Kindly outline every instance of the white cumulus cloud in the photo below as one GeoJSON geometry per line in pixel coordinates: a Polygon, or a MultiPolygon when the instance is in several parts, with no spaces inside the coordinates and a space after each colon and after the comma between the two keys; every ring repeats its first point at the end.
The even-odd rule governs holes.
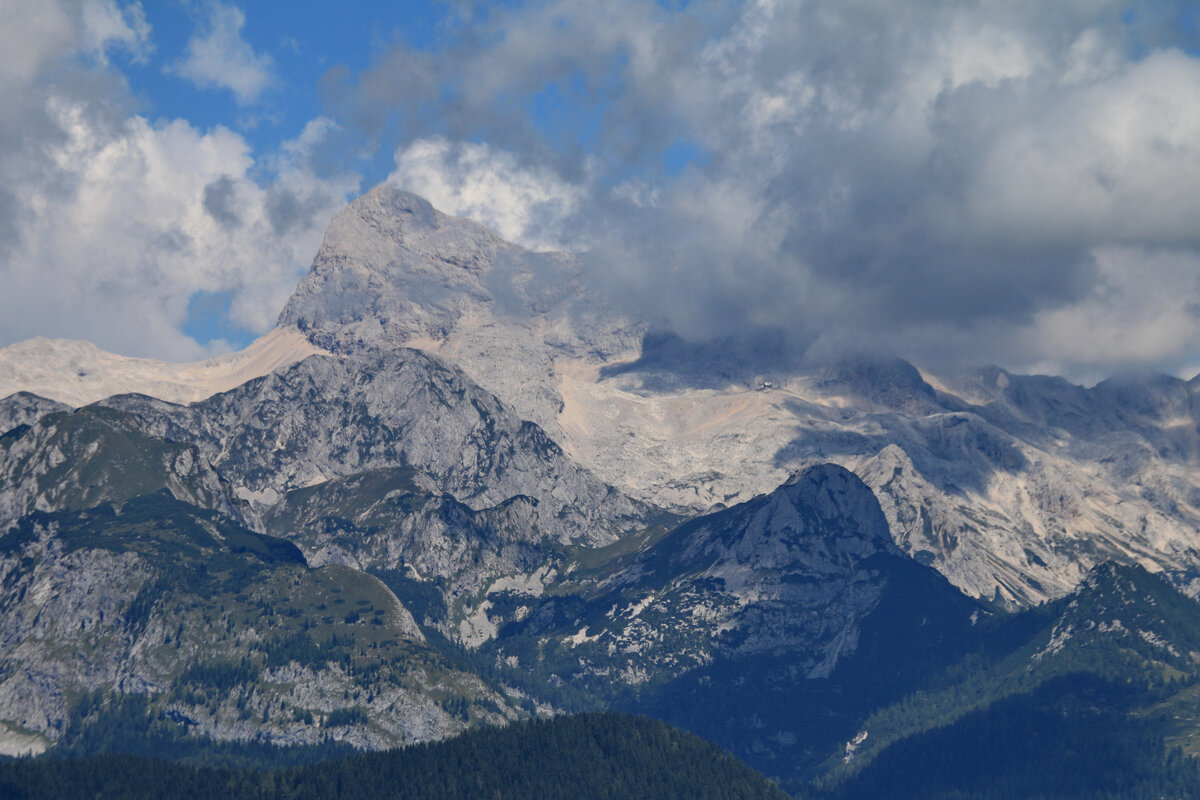
{"type": "Polygon", "coordinates": [[[317,249],[327,220],[359,186],[356,175],[320,176],[310,165],[312,151],[333,124],[319,118],[275,154],[255,155],[242,135],[220,126],[204,131],[183,120],[153,121],[127,111],[130,105],[121,81],[97,55],[116,47],[149,46],[136,6],[64,2],[39,4],[45,12],[14,20],[21,30],[0,29],[31,44],[16,59],[21,66],[0,89],[0,286],[0,341],[5,344],[36,335],[85,339],[122,354],[180,359],[202,357],[213,348],[183,334],[190,299],[198,293],[230,296],[230,322],[253,333],[266,332],[317,249]]]}
{"type": "Polygon", "coordinates": [[[562,223],[576,211],[582,191],[545,169],[540,170],[522,166],[513,154],[483,143],[451,142],[441,136],[416,140],[395,153],[395,169],[386,181],[421,195],[445,213],[469,218],[491,227],[507,239],[533,249],[557,249],[565,246],[568,233],[562,223]]]}
{"type": "Polygon", "coordinates": [[[112,0],[83,0],[79,2],[61,2],[57,0],[5,0],[0,6],[0,84],[19,85],[33,80],[44,68],[67,52],[75,52],[104,64],[109,50],[120,49],[140,58],[148,48],[150,32],[140,3],[132,3],[122,7],[112,0]]]}

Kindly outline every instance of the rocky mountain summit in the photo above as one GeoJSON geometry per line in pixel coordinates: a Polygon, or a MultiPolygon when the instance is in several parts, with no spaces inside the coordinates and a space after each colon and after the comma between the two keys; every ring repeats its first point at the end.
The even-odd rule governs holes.
{"type": "Polygon", "coordinates": [[[333,218],[310,272],[302,279],[280,315],[279,329],[298,330],[314,345],[335,352],[406,346],[427,350],[463,368],[472,378],[513,406],[522,417],[552,429],[563,399],[553,380],[557,358],[590,356],[606,359],[636,348],[638,329],[620,317],[599,315],[589,306],[574,258],[564,253],[535,253],[507,242],[483,226],[438,212],[424,198],[384,185],[372,190],[333,218]]]}
{"type": "MultiPolygon", "coordinates": [[[[598,568],[587,569],[578,562],[566,563],[555,594],[532,607],[518,631],[551,650],[538,653],[537,659],[553,658],[554,648],[572,671],[563,680],[621,682],[632,685],[667,681],[719,657],[742,656],[765,651],[790,650],[792,667],[808,677],[827,677],[842,655],[856,648],[859,621],[880,601],[884,580],[876,567],[880,556],[903,557],[892,543],[883,515],[871,491],[851,473],[830,464],[807,468],[773,492],[727,510],[693,520],[598,568]],[[556,623],[564,626],[557,639],[545,637],[556,623]],[[584,600],[582,609],[566,596],[584,600]]],[[[531,598],[515,588],[491,593],[494,601],[503,596],[507,605],[531,598]]]]}
{"type": "Polygon", "coordinates": [[[315,346],[339,351],[407,345],[439,355],[547,432],[566,453],[630,496],[689,515],[768,492],[806,464],[833,461],[857,473],[875,491],[901,548],[938,568],[965,592],[1016,607],[1063,595],[1094,565],[1110,557],[1171,572],[1186,586],[1200,561],[1200,474],[1197,470],[1196,384],[1161,376],[1113,380],[1088,390],[1060,379],[1015,375],[993,368],[959,375],[933,375],[897,359],[855,356],[820,365],[793,359],[722,358],[723,347],[695,345],[655,332],[591,301],[572,256],[529,252],[470,222],[442,215],[420,198],[384,185],[365,195],[334,218],[318,257],[280,317],[280,326],[299,328],[315,346]]]}
{"type": "MultiPolygon", "coordinates": [[[[0,663],[0,722],[27,747],[44,747],[154,715],[177,736],[314,745],[331,739],[371,748],[443,736],[467,724],[516,719],[544,703],[653,710],[679,692],[678,683],[712,675],[770,676],[779,691],[835,675],[846,658],[877,658],[873,618],[904,608],[949,621],[928,631],[937,638],[967,627],[978,606],[895,548],[875,497],[859,479],[835,465],[808,468],[767,496],[681,525],[636,505],[567,461],[555,445],[456,372],[419,351],[391,350],[341,357],[317,356],[205,402],[183,407],[133,394],[75,411],[54,411],[3,435],[8,522],[0,544],[0,599],[6,655],[0,663]],[[538,700],[539,686],[569,687],[538,700]],[[483,488],[510,496],[494,505],[483,488]]],[[[781,726],[773,707],[754,701],[741,710],[781,726]]]]}
{"type": "Polygon", "coordinates": [[[5,401],[14,426],[0,437],[0,608],[4,608],[6,652],[0,664],[0,745],[14,752],[136,728],[140,715],[159,715],[174,741],[187,732],[217,741],[320,745],[334,741],[375,748],[446,736],[472,723],[499,722],[528,714],[537,705],[518,690],[503,691],[463,665],[452,646],[432,647],[405,604],[369,569],[452,598],[497,574],[529,571],[550,562],[559,548],[608,544],[658,512],[624,496],[566,458],[558,446],[456,370],[419,351],[400,349],[341,356],[317,355],[188,407],[141,395],[119,395],[75,411],[25,394],[5,401]],[[387,524],[374,540],[351,526],[331,544],[331,515],[360,501],[387,524]],[[282,539],[262,534],[269,523],[282,539]]]}
{"type": "Polygon", "coordinates": [[[953,588],[935,571],[909,560],[892,542],[878,502],[860,479],[836,465],[817,465],[800,472],[771,493],[665,531],[649,531],[598,551],[570,553],[551,582],[495,581],[480,604],[495,632],[480,650],[580,697],[659,716],[721,741],[750,763],[792,778],[812,768],[816,752],[826,757],[860,718],[861,703],[903,692],[924,668],[923,659],[942,659],[945,648],[966,646],[973,621],[988,611],[953,588]],[[853,702],[841,697],[843,682],[856,683],[862,669],[876,670],[888,663],[889,674],[875,677],[853,702]],[[805,724],[816,715],[824,721],[819,731],[805,724]]]}

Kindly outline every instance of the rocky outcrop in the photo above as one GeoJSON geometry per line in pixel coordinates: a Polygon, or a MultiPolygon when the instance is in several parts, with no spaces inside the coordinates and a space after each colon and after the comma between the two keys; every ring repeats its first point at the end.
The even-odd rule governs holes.
{"type": "MultiPolygon", "coordinates": [[[[502,631],[499,649],[505,651],[504,637],[537,637],[544,647],[538,658],[568,670],[562,680],[617,680],[630,684],[666,681],[718,659],[786,652],[791,667],[807,677],[828,677],[842,656],[855,651],[859,623],[877,606],[888,580],[888,563],[909,561],[891,541],[885,518],[871,490],[849,471],[827,464],[807,468],[773,492],[724,511],[694,519],[595,570],[577,564],[566,563],[553,597],[532,604],[517,622],[502,631]],[[583,607],[563,597],[587,598],[583,607]]],[[[509,594],[504,607],[511,608],[522,593],[505,587],[494,595],[509,594]]]]}
{"type": "Polygon", "coordinates": [[[603,309],[590,298],[574,258],[566,253],[535,253],[507,242],[481,225],[441,213],[419,196],[385,185],[373,189],[334,217],[310,271],[301,281],[279,317],[279,327],[299,329],[318,347],[342,353],[407,345],[432,352],[464,369],[473,380],[514,407],[519,415],[553,432],[563,401],[556,379],[559,359],[607,360],[636,352],[643,328],[603,309]]]}
{"type": "MultiPolygon", "coordinates": [[[[581,261],[563,253],[530,253],[474,223],[442,214],[418,197],[385,185],[368,193],[335,216],[312,267],[286,305],[265,357],[234,358],[220,368],[234,376],[258,375],[317,348],[357,361],[347,369],[306,367],[311,379],[358,391],[345,375],[404,345],[430,353],[500,400],[515,418],[535,421],[544,437],[529,432],[522,442],[534,451],[555,446],[619,494],[687,515],[715,510],[766,493],[804,465],[833,461],[857,473],[876,492],[900,548],[935,567],[968,593],[1016,607],[1062,596],[1096,563],[1111,558],[1173,573],[1179,585],[1200,591],[1200,395],[1198,384],[1164,376],[1124,376],[1086,389],[1059,378],[1015,375],[997,367],[941,376],[894,358],[856,356],[809,364],[767,338],[732,343],[690,343],[630,319],[588,293],[581,261]]],[[[292,418],[317,431],[314,448],[294,447],[300,430],[269,404],[306,396],[300,391],[263,398],[262,412],[276,416],[270,439],[246,425],[246,441],[263,448],[272,462],[260,470],[238,462],[239,425],[179,411],[171,424],[146,400],[113,402],[154,416],[182,442],[200,436],[205,456],[242,476],[228,476],[262,509],[288,490],[368,468],[427,464],[439,490],[480,511],[523,493],[539,500],[539,514],[564,517],[556,538],[603,542],[634,516],[625,500],[608,498],[618,522],[593,516],[596,491],[553,475],[541,494],[495,469],[488,454],[467,442],[468,459],[454,465],[410,435],[403,454],[425,460],[397,461],[381,442],[358,441],[342,454],[320,425],[374,424],[380,414],[292,418]]],[[[46,378],[43,360],[70,365],[89,392],[110,387],[105,370],[140,376],[147,391],[177,398],[205,396],[218,386],[189,368],[166,382],[185,382],[198,396],[165,388],[162,365],[116,365],[74,344],[35,343],[6,350],[4,361],[15,382],[46,378]]],[[[30,422],[45,410],[8,400],[12,422],[30,422]]],[[[465,440],[450,435],[437,441],[451,452],[465,440]]],[[[280,388],[278,376],[251,385],[280,388]]],[[[242,413],[226,403],[219,414],[242,413]]],[[[311,397],[331,402],[318,388],[311,397]]]]}
{"type": "Polygon", "coordinates": [[[192,406],[177,406],[141,396],[117,396],[104,403],[138,417],[148,433],[165,439],[194,442],[204,457],[259,509],[274,505],[288,491],[373,469],[404,466],[426,474],[441,491],[476,509],[492,507],[518,495],[536,499],[541,532],[561,541],[604,543],[640,523],[648,511],[571,461],[539,427],[516,417],[510,410],[455,369],[418,350],[396,349],[345,357],[317,356],[192,406]]]}
{"type": "Polygon", "coordinates": [[[41,417],[54,412],[70,410],[70,407],[65,404],[33,394],[22,390],[0,400],[0,434],[22,425],[30,425],[41,417]]]}
{"type": "Polygon", "coordinates": [[[120,503],[137,496],[165,491],[181,501],[220,512],[227,517],[255,527],[257,520],[251,509],[233,494],[232,487],[214,470],[195,445],[157,438],[142,431],[142,421],[127,413],[108,408],[88,407],[78,411],[50,413],[0,436],[0,531],[32,511],[80,510],[104,503],[120,503]]]}
{"type": "Polygon", "coordinates": [[[589,699],[674,721],[732,747],[740,756],[778,774],[799,773],[821,759],[837,736],[850,736],[874,703],[903,696],[935,669],[974,648],[973,624],[988,611],[953,588],[942,576],[908,558],[892,543],[883,513],[868,486],[844,468],[826,464],[805,469],[771,493],[669,530],[642,534],[600,551],[574,553],[548,586],[535,574],[525,586],[516,580],[498,581],[474,602],[479,612],[470,633],[490,623],[492,640],[478,644],[483,651],[554,686],[589,699]]]}
{"type": "Polygon", "coordinates": [[[449,638],[457,636],[456,599],[478,594],[495,579],[549,569],[561,559],[560,547],[547,546],[554,524],[543,519],[539,501],[521,494],[496,506],[475,510],[438,491],[427,477],[410,469],[379,469],[292,491],[263,517],[267,529],[301,545],[313,565],[334,563],[376,573],[386,573],[431,592],[441,600],[423,614],[423,624],[439,628],[449,638]]]}
{"type": "Polygon", "coordinates": [[[852,356],[814,365],[779,350],[770,340],[696,345],[646,328],[586,295],[578,263],[566,255],[530,253],[467,221],[440,214],[419,197],[380,186],[336,216],[313,266],[280,316],[281,325],[300,327],[315,345],[344,352],[406,344],[436,353],[546,431],[568,454],[628,495],[689,515],[743,501],[770,490],[806,464],[833,461],[857,473],[876,491],[900,547],[937,568],[970,594],[1017,607],[1063,595],[1097,562],[1111,557],[1177,573],[1182,585],[1194,581],[1200,562],[1200,451],[1194,386],[1163,376],[1118,379],[1088,390],[1054,378],[1014,375],[995,368],[960,375],[936,376],[894,357],[852,356]]]}

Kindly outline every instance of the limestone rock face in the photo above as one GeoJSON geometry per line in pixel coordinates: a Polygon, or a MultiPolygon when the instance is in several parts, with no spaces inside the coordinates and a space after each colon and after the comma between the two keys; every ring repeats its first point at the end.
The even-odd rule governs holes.
{"type": "MultiPolygon", "coordinates": [[[[887,389],[844,382],[816,387],[807,400],[789,400],[798,417],[786,445],[775,452],[777,464],[829,459],[856,471],[877,493],[898,545],[923,562],[934,565],[968,593],[1016,606],[1065,595],[1095,565],[1109,559],[1173,573],[1186,586],[1200,561],[1200,474],[1194,454],[1199,420],[1191,414],[1186,382],[1165,378],[1126,380],[1127,390],[1119,392],[1108,382],[1088,390],[1059,379],[1013,375],[993,369],[947,377],[927,376],[939,388],[913,393],[894,386],[891,404],[871,399],[887,389]]],[[[797,380],[796,395],[812,391],[797,380]]]]}
{"type": "Polygon", "coordinates": [[[848,356],[822,365],[754,356],[762,347],[744,345],[725,358],[717,345],[691,345],[669,336],[649,336],[645,326],[588,296],[579,261],[565,254],[531,253],[468,221],[442,215],[417,196],[382,186],[349,206],[332,222],[322,249],[279,320],[302,330],[316,346],[343,352],[405,344],[437,354],[542,429],[573,458],[628,495],[687,515],[712,510],[770,491],[805,465],[830,461],[854,471],[876,492],[900,548],[935,566],[966,592],[1016,607],[1064,595],[1096,564],[1110,558],[1172,572],[1184,587],[1195,581],[1200,559],[1200,439],[1196,385],[1163,376],[1117,379],[1089,389],[1051,378],[1013,375],[997,368],[939,376],[894,358],[848,356]]]}
{"type": "MultiPolygon", "coordinates": [[[[544,662],[575,665],[561,678],[579,682],[614,676],[627,683],[663,682],[720,659],[787,652],[790,665],[809,677],[828,677],[842,656],[855,651],[859,624],[877,606],[889,581],[889,565],[911,563],[892,542],[879,503],[862,480],[840,467],[828,464],[808,468],[771,493],[717,513],[693,519],[594,573],[564,564],[556,593],[535,606],[516,638],[538,637],[544,662]],[[574,595],[588,599],[583,610],[562,598],[574,595]]],[[[523,591],[504,585],[492,593],[521,595],[523,591]]],[[[947,585],[947,597],[958,594],[947,585]]]]}
{"type": "Polygon", "coordinates": [[[263,518],[268,529],[301,545],[313,565],[337,564],[378,573],[388,573],[414,584],[438,588],[440,604],[427,609],[422,620],[452,639],[457,635],[455,599],[477,595],[496,578],[550,571],[559,557],[556,549],[545,546],[548,538],[536,499],[519,495],[493,507],[476,510],[439,491],[427,477],[408,468],[373,470],[291,492],[263,518]]]}
{"type": "MultiPolygon", "coordinates": [[[[114,703],[141,697],[158,715],[211,738],[297,744],[334,739],[373,749],[449,735],[467,726],[589,704],[657,714],[729,742],[762,763],[809,763],[833,740],[856,741],[858,723],[980,645],[988,598],[1013,607],[1065,595],[1083,576],[1128,573],[1087,571],[1108,558],[1166,571],[1195,596],[1200,587],[1200,384],[1158,376],[1121,378],[1090,388],[991,368],[947,377],[894,358],[849,356],[822,364],[762,357],[757,344],[694,344],[625,319],[587,294],[583,262],[565,254],[529,252],[396,188],[380,187],[339,214],[274,332],[243,353],[199,366],[119,362],[71,343],[38,342],[0,353],[0,373],[74,395],[11,394],[0,405],[0,751],[44,747],[101,714],[71,704],[95,691],[114,703]],[[70,408],[114,387],[138,389],[70,408]],[[77,370],[58,382],[54,364],[77,370]]],[[[1155,598],[1131,631],[1152,649],[1184,637],[1150,624],[1155,598]]],[[[1087,614],[1045,634],[1045,648],[1086,627],[1087,614]]]]}
{"type": "Polygon", "coordinates": [[[880,505],[864,482],[842,467],[825,464],[808,467],[771,493],[665,531],[640,533],[599,552],[577,554],[556,566],[557,577],[547,586],[542,575],[493,582],[463,633],[480,632],[478,644],[463,636],[464,642],[548,683],[666,718],[730,743],[740,755],[764,763],[801,764],[818,728],[853,724],[855,700],[838,696],[867,683],[878,696],[900,693],[945,654],[969,650],[972,623],[987,612],[932,570],[908,558],[892,543],[880,505]],[[810,724],[814,714],[823,720],[822,727],[810,724]],[[865,668],[872,677],[857,685],[865,668]]]}
{"type": "MultiPolygon", "coordinates": [[[[272,330],[242,350],[197,362],[179,363],[123,356],[107,352],[86,341],[38,338],[0,348],[0,397],[15,393],[31,393],[75,408],[116,394],[140,393],[179,403],[193,402],[226,390],[321,351],[296,330],[284,327],[272,330]]],[[[0,411],[0,426],[4,417],[0,411]]]]}
{"type": "Polygon", "coordinates": [[[30,425],[43,416],[50,413],[69,410],[71,406],[28,392],[17,392],[0,401],[0,433],[6,432],[20,425],[30,425]]]}
{"type": "Polygon", "coordinates": [[[486,284],[489,267],[500,253],[514,248],[494,233],[473,223],[444,215],[419,196],[385,187],[377,188],[334,217],[310,271],[289,300],[280,317],[280,325],[293,325],[330,350],[343,351],[382,339],[396,344],[415,337],[445,334],[476,302],[491,299],[486,284]]]}
{"type": "MultiPolygon", "coordinates": [[[[1087,389],[1056,378],[1016,375],[994,367],[957,374],[936,374],[894,358],[850,356],[819,364],[754,356],[771,342],[726,350],[655,333],[588,293],[584,262],[567,254],[530,252],[471,222],[442,214],[420,198],[387,185],[371,191],[337,215],[313,264],[280,316],[269,357],[247,356],[230,375],[276,374],[250,383],[269,395],[284,374],[333,381],[356,407],[353,393],[379,382],[349,380],[349,373],[405,346],[426,352],[502,403],[513,418],[535,422],[541,434],[508,428],[505,440],[558,451],[621,496],[611,513],[594,511],[598,491],[573,481],[571,469],[550,470],[470,444],[465,428],[436,424],[426,440],[409,430],[398,449],[352,428],[385,420],[386,412],[315,417],[305,410],[282,411],[281,403],[307,402],[301,390],[255,407],[238,388],[221,407],[207,378],[183,394],[158,366],[109,364],[77,347],[43,342],[7,349],[0,359],[14,392],[47,378],[41,363],[68,365],[90,393],[110,386],[108,371],[142,375],[141,391],[174,400],[200,400],[204,412],[171,412],[180,424],[157,417],[158,430],[186,442],[199,435],[204,456],[261,512],[292,489],[366,469],[412,465],[430,473],[438,490],[480,512],[521,494],[538,499],[537,515],[563,518],[542,528],[560,540],[606,541],[638,514],[624,497],[690,516],[717,510],[770,491],[806,465],[832,461],[856,473],[875,491],[899,548],[936,568],[967,593],[1016,607],[1064,595],[1096,564],[1110,558],[1168,572],[1194,596],[1200,587],[1200,383],[1161,376],[1125,376],[1087,389]],[[331,352],[351,364],[289,372],[296,359],[313,352],[331,352]],[[220,406],[219,415],[261,413],[275,420],[266,428],[203,417],[220,406]],[[253,447],[265,447],[267,465],[253,468],[237,441],[244,430],[253,447]],[[535,481],[500,474],[525,470],[535,481]]],[[[52,407],[11,401],[0,409],[0,425],[28,423],[52,407]]],[[[114,400],[154,416],[151,402],[114,400]]],[[[420,391],[395,397],[421,405],[420,391]]],[[[316,389],[318,404],[336,399],[316,389]]]]}
{"type": "Polygon", "coordinates": [[[134,553],[68,551],[44,528],[21,548],[0,554],[0,576],[6,588],[0,604],[0,643],[6,655],[0,671],[0,717],[54,739],[68,717],[71,693],[85,686],[146,684],[146,676],[127,658],[138,637],[123,624],[122,613],[154,575],[152,568],[134,553]]]}
{"type": "Polygon", "coordinates": [[[104,503],[120,503],[137,496],[164,491],[179,500],[220,513],[252,527],[258,524],[254,511],[234,495],[233,487],[217,473],[195,445],[176,440],[168,442],[145,433],[141,419],[113,409],[91,407],[80,410],[47,414],[0,437],[0,531],[32,511],[82,510],[104,503]]]}
{"type": "Polygon", "coordinates": [[[279,316],[280,327],[300,329],[317,347],[339,352],[403,345],[430,351],[463,368],[472,379],[513,406],[519,415],[551,430],[563,402],[556,379],[559,359],[602,361],[635,352],[642,329],[617,315],[603,313],[588,297],[574,258],[566,253],[535,253],[507,242],[479,224],[442,214],[421,197],[384,185],[372,190],[334,217],[312,266],[279,316]]]}
{"type": "Polygon", "coordinates": [[[541,532],[563,542],[604,543],[636,524],[648,511],[570,460],[535,424],[522,420],[460,372],[423,352],[401,348],[366,351],[349,357],[317,356],[192,406],[178,406],[141,396],[117,396],[104,403],[136,416],[150,434],[171,440],[195,442],[202,455],[258,509],[269,508],[289,491],[367,470],[405,466],[427,475],[439,490],[476,509],[494,506],[517,496],[533,498],[541,532]]]}

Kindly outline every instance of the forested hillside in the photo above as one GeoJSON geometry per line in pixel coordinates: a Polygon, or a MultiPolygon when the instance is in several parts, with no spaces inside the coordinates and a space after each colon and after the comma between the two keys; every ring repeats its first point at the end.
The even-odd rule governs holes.
{"type": "Polygon", "coordinates": [[[787,796],[766,779],[714,745],[665,724],[640,717],[605,713],[572,716],[473,731],[448,741],[276,771],[208,769],[129,756],[108,756],[79,759],[45,759],[0,763],[0,796],[9,800],[61,800],[85,797],[96,800],[129,800],[156,797],[178,800],[379,800],[400,797],[410,800],[462,800],[519,798],[621,800],[643,798],[690,800],[703,797],[719,800],[783,799],[787,796]]]}

